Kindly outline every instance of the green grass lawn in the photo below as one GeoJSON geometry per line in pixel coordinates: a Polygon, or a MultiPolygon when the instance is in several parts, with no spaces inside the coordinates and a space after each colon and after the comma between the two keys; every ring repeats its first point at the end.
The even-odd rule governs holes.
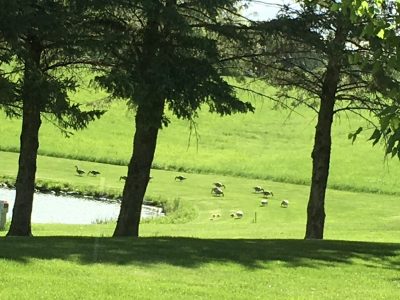
{"type": "MultiPolygon", "coordinates": [[[[141,235],[150,236],[181,236],[201,238],[288,238],[301,239],[304,235],[309,187],[263,180],[220,175],[180,173],[174,171],[152,170],[153,179],[149,185],[146,196],[152,199],[159,199],[171,202],[179,200],[181,207],[189,215],[181,221],[172,221],[168,224],[160,224],[153,222],[141,225],[141,235]],[[260,185],[275,192],[267,207],[260,207],[261,195],[253,193],[252,187],[260,185]],[[226,184],[225,197],[211,196],[211,188],[214,181],[221,181],[226,184]],[[230,213],[241,209],[245,214],[242,220],[231,219],[230,213]],[[280,208],[280,202],[287,198],[290,202],[289,209],[280,208]],[[184,174],[188,179],[182,182],[174,181],[177,174],[184,174]],[[221,214],[220,218],[212,218],[212,214],[221,214]],[[257,219],[254,224],[255,214],[257,219]]],[[[400,202],[398,196],[333,190],[327,190],[326,207],[327,214],[325,236],[329,239],[394,242],[400,242],[400,202]]],[[[56,182],[69,185],[72,189],[105,191],[114,194],[120,194],[124,183],[118,180],[120,176],[126,174],[127,167],[40,156],[38,160],[38,180],[56,182]],[[98,177],[84,176],[77,176],[74,167],[75,163],[85,170],[96,169],[102,173],[98,177]]],[[[15,175],[15,171],[18,155],[14,153],[0,152],[0,160],[4,162],[3,171],[10,176],[15,175]]],[[[51,235],[65,235],[64,229],[59,233],[55,228],[51,235]]],[[[110,236],[112,232],[112,225],[108,231],[99,235],[110,236]]],[[[41,233],[34,230],[33,235],[40,235],[41,233]]],[[[77,234],[73,230],[71,234],[77,234]]]]}
{"type": "Polygon", "coordinates": [[[209,239],[158,237],[135,239],[118,239],[87,237],[39,237],[30,239],[22,238],[0,239],[1,253],[0,265],[3,275],[0,284],[0,299],[227,299],[398,299],[400,287],[400,244],[333,241],[319,241],[259,239],[209,239]]]}
{"type": "MultiPolygon", "coordinates": [[[[179,209],[163,219],[144,221],[140,227],[141,239],[110,239],[116,223],[85,225],[33,224],[33,238],[3,238],[6,232],[0,232],[0,299],[313,299],[397,299],[400,293],[400,187],[398,183],[400,172],[397,161],[384,162],[382,149],[367,144],[368,133],[363,133],[353,146],[346,136],[363,122],[349,115],[335,120],[331,172],[326,200],[325,241],[303,241],[311,171],[311,151],[316,117],[304,108],[287,119],[287,111],[271,111],[271,105],[253,98],[257,111],[253,114],[232,116],[221,118],[202,111],[197,121],[199,136],[198,150],[194,136],[188,148],[189,123],[171,117],[171,124],[161,132],[151,181],[146,194],[147,198],[179,204],[179,209]],[[251,190],[257,184],[275,192],[267,207],[260,207],[261,196],[251,190]],[[211,196],[212,182],[221,181],[226,185],[224,197],[211,196]],[[238,209],[244,212],[243,219],[234,219],[229,215],[238,209]],[[182,182],[173,181],[179,173],[189,178],[182,182]],[[291,201],[288,208],[280,208],[280,202],[284,199],[291,201]]],[[[105,116],[67,140],[53,127],[45,121],[41,131],[37,178],[40,184],[66,186],[70,189],[119,195],[124,187],[119,177],[127,173],[126,165],[132,152],[133,112],[127,112],[123,102],[114,102],[105,116]],[[76,175],[74,165],[86,170],[98,170],[102,174],[96,177],[76,175]]],[[[6,120],[0,115],[0,181],[15,179],[18,159],[19,120],[6,120]]],[[[87,91],[78,96],[88,101],[95,95],[87,91]]]]}

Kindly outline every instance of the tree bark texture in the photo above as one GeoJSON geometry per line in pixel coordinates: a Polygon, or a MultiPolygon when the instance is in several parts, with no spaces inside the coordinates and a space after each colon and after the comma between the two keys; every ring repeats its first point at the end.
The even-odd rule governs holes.
{"type": "Polygon", "coordinates": [[[30,53],[26,56],[21,99],[23,103],[22,114],[22,126],[20,138],[20,150],[18,171],[16,183],[16,194],[11,223],[7,236],[31,236],[31,217],[33,202],[38,148],[39,148],[39,130],[41,125],[40,94],[40,85],[42,78],[40,70],[41,50],[40,42],[32,35],[30,41],[26,46],[30,53]]]}
{"type": "Polygon", "coordinates": [[[139,237],[139,225],[141,217],[141,210],[145,193],[148,185],[150,173],[156,147],[158,133],[163,115],[164,105],[164,100],[158,99],[154,99],[157,101],[151,101],[152,105],[139,105],[135,119],[136,129],[133,145],[133,153],[128,168],[128,173],[123,192],[123,197],[120,212],[118,219],[116,228],[113,235],[115,237],[124,236],[139,237]]]}
{"type": "Polygon", "coordinates": [[[7,236],[31,236],[31,217],[34,192],[37,154],[39,145],[39,131],[41,123],[40,111],[33,99],[29,99],[24,99],[23,108],[23,113],[22,128],[20,138],[20,147],[19,164],[16,185],[16,193],[15,202],[12,215],[12,221],[7,236]]]}
{"type": "Polygon", "coordinates": [[[332,141],[331,136],[331,131],[333,119],[336,94],[340,79],[341,59],[341,52],[344,46],[344,33],[341,28],[338,28],[333,43],[333,48],[339,51],[332,51],[328,57],[328,64],[322,88],[320,99],[320,109],[318,115],[318,119],[316,127],[313,151],[312,152],[312,173],[311,186],[307,210],[307,219],[305,239],[323,239],[325,219],[325,196],[329,172],[331,148],[332,141]]]}
{"type": "Polygon", "coordinates": [[[325,202],[325,193],[328,179],[331,147],[331,127],[333,119],[335,98],[327,97],[321,102],[315,134],[314,145],[312,153],[312,158],[313,162],[312,169],[312,174],[311,187],[307,211],[306,239],[323,239],[325,217],[325,210],[324,206],[325,202]]]}

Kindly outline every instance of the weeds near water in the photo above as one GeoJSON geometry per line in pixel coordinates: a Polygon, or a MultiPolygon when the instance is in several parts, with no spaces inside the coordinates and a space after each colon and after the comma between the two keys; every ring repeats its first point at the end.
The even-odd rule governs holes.
{"type": "Polygon", "coordinates": [[[146,203],[153,203],[153,204],[157,203],[156,206],[162,207],[166,217],[147,218],[142,220],[141,222],[144,223],[171,224],[179,224],[186,223],[192,220],[197,216],[197,212],[194,207],[187,202],[183,203],[183,201],[179,198],[175,198],[172,200],[162,199],[158,198],[157,200],[147,200],[146,203]]]}
{"type": "Polygon", "coordinates": [[[116,218],[104,218],[102,219],[96,218],[95,221],[92,222],[92,224],[115,224],[117,220],[116,218]]]}

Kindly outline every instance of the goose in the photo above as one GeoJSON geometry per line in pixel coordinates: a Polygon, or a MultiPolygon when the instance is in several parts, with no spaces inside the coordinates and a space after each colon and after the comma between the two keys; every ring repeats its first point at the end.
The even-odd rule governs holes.
{"type": "Polygon", "coordinates": [[[86,173],[84,170],[80,169],[79,168],[77,165],[75,165],[76,171],[79,176],[81,176],[86,173]]]}
{"type": "Polygon", "coordinates": [[[211,189],[211,194],[214,194],[216,196],[224,196],[224,193],[222,189],[218,187],[215,187],[211,189]]]}
{"type": "Polygon", "coordinates": [[[289,200],[283,200],[281,203],[281,207],[283,208],[287,208],[289,204],[289,200]]]}
{"type": "Polygon", "coordinates": [[[188,179],[187,178],[181,175],[179,175],[175,177],[175,182],[176,180],[181,181],[188,179]]]}
{"type": "Polygon", "coordinates": [[[220,182],[216,182],[212,184],[215,185],[213,186],[220,188],[226,188],[224,184],[220,182]]]}
{"type": "Polygon", "coordinates": [[[244,215],[243,211],[239,210],[238,211],[232,212],[230,215],[231,217],[237,219],[241,219],[244,215]]]}
{"type": "Polygon", "coordinates": [[[264,191],[264,189],[260,186],[256,186],[254,187],[253,188],[255,193],[259,193],[264,191]]]}
{"type": "Polygon", "coordinates": [[[262,191],[263,196],[266,198],[269,196],[273,196],[273,192],[272,191],[268,191],[264,190],[265,191],[262,191]]]}
{"type": "Polygon", "coordinates": [[[88,171],[87,175],[91,175],[96,176],[100,174],[100,172],[95,170],[90,170],[92,171],[88,171]]]}

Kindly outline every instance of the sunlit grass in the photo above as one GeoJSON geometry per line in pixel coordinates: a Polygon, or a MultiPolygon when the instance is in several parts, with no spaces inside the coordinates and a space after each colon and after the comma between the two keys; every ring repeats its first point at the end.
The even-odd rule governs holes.
{"type": "MultiPolygon", "coordinates": [[[[273,104],[242,92],[242,98],[253,101],[257,112],[223,117],[208,113],[205,106],[197,118],[197,139],[194,131],[190,134],[188,121],[178,120],[169,114],[171,124],[160,132],[153,168],[172,170],[182,170],[190,172],[213,173],[271,180],[290,183],[309,184],[311,176],[311,158],[315,121],[315,113],[302,107],[292,114],[286,110],[273,110],[273,104]]],[[[353,146],[347,137],[349,132],[367,124],[361,119],[352,115],[342,115],[335,119],[333,130],[333,142],[331,170],[329,185],[337,189],[394,194],[400,194],[400,187],[396,181],[400,176],[397,160],[384,162],[383,151],[381,146],[372,147],[370,142],[366,142],[370,132],[363,132],[353,146]]],[[[122,165],[127,165],[131,155],[134,129],[134,112],[127,110],[125,103],[121,101],[112,104],[102,119],[91,124],[88,129],[75,133],[71,138],[65,138],[59,130],[45,121],[41,129],[39,154],[52,156],[122,165]]],[[[19,142],[20,121],[5,119],[1,116],[0,138],[0,150],[18,152],[19,142]]],[[[75,96],[77,102],[83,102],[104,97],[104,93],[99,92],[90,94],[90,90],[84,90],[75,96]]]]}
{"type": "MultiPolygon", "coordinates": [[[[191,236],[205,238],[303,238],[305,230],[306,208],[308,199],[309,187],[256,179],[217,175],[183,173],[188,178],[182,182],[174,181],[175,176],[182,173],[152,169],[151,175],[155,178],[149,184],[146,197],[154,200],[179,201],[185,211],[186,217],[178,216],[166,224],[148,223],[141,225],[141,235],[150,236],[164,235],[181,236],[191,236]],[[260,207],[262,196],[253,192],[253,186],[260,185],[274,193],[267,207],[260,207]],[[221,181],[226,185],[225,197],[216,197],[211,195],[212,182],[221,181]],[[231,219],[230,214],[237,210],[242,210],[245,214],[242,219],[231,219]],[[280,202],[284,199],[288,199],[290,204],[288,209],[280,208],[280,202]],[[218,213],[220,217],[212,217],[218,213]]],[[[326,200],[327,219],[326,220],[325,237],[329,239],[339,239],[392,242],[400,242],[400,203],[397,196],[328,190],[326,200]]],[[[37,181],[51,181],[60,185],[67,184],[72,189],[84,191],[102,191],[116,195],[122,194],[123,182],[119,180],[120,176],[126,174],[126,167],[39,156],[37,181]],[[96,169],[102,173],[97,177],[87,176],[77,176],[74,167],[77,163],[81,168],[87,170],[96,169]]],[[[4,173],[14,175],[18,154],[0,152],[0,160],[6,163],[1,166],[4,173]]],[[[105,236],[111,235],[115,224],[109,224],[106,228],[105,236]]],[[[41,230],[34,231],[33,235],[41,235],[41,230]]],[[[93,234],[89,226],[87,234],[93,234]]],[[[59,235],[55,228],[53,235],[59,235]]],[[[70,234],[77,234],[75,229],[70,234]]]]}

